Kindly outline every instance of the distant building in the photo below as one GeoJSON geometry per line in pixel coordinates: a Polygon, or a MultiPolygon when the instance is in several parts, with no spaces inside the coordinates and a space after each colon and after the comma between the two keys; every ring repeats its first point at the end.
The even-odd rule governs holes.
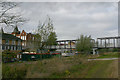
{"type": "Polygon", "coordinates": [[[71,44],[69,41],[67,47],[71,47],[70,46],[74,48],[75,48],[76,43],[71,41],[71,44]]]}
{"type": "Polygon", "coordinates": [[[21,39],[10,34],[4,33],[3,29],[1,29],[0,38],[1,36],[0,42],[1,46],[1,50],[8,50],[21,51],[22,49],[22,40],[21,39]]]}
{"type": "Polygon", "coordinates": [[[27,42],[30,41],[34,40],[34,38],[33,34],[29,33],[27,33],[23,30],[22,29],[22,33],[19,31],[17,26],[16,26],[11,34],[23,40],[22,43],[23,49],[24,49],[28,46],[27,42]]]}

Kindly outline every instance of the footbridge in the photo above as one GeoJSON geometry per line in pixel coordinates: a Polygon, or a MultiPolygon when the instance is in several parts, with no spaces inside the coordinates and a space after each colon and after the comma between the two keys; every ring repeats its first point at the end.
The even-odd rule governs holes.
{"type": "MultiPolygon", "coordinates": [[[[91,43],[92,41],[94,45],[93,48],[102,49],[109,48],[107,49],[112,48],[119,48],[120,50],[120,37],[105,37],[101,38],[97,38],[97,40],[93,39],[91,39],[91,43]]],[[[78,40],[59,40],[58,39],[57,44],[58,45],[48,46],[45,48],[54,49],[75,49],[77,41],[78,40]]]]}

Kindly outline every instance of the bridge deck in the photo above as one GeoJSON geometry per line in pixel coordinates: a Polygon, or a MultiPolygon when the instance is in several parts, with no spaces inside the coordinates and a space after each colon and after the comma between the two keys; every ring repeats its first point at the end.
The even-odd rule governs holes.
{"type": "MultiPolygon", "coordinates": [[[[93,42],[94,42],[94,47],[92,48],[97,48],[101,49],[108,48],[119,48],[120,50],[120,37],[105,37],[101,38],[97,38],[97,41],[96,41],[93,39],[90,40],[93,42]]],[[[77,40],[58,40],[60,41],[56,41],[58,45],[55,45],[48,48],[55,49],[75,49],[75,45],[77,42],[77,40]],[[68,43],[69,43],[69,44],[68,45],[68,43]],[[75,44],[72,44],[73,43],[75,44]]]]}

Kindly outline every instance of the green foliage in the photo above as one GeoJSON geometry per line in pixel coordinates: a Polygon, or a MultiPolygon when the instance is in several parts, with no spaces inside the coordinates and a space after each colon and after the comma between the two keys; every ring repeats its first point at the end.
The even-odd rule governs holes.
{"type": "Polygon", "coordinates": [[[96,58],[118,58],[118,52],[110,52],[108,53],[100,53],[100,56],[96,58]]]}
{"type": "Polygon", "coordinates": [[[16,58],[16,56],[18,52],[14,52],[6,50],[7,51],[2,52],[2,57],[3,61],[10,60],[13,58],[16,58]]]}
{"type": "Polygon", "coordinates": [[[113,52],[118,52],[120,50],[116,48],[115,49],[114,47],[113,52]]]}
{"type": "Polygon", "coordinates": [[[53,23],[52,20],[48,16],[47,21],[42,24],[39,22],[39,24],[38,24],[38,32],[37,33],[40,35],[40,37],[35,37],[38,38],[38,40],[40,40],[40,42],[39,43],[41,44],[39,46],[41,47],[37,49],[44,49],[44,47],[48,46],[48,45],[53,45],[53,44],[56,44],[56,40],[58,39],[56,38],[57,37],[55,31],[54,31],[54,26],[53,26],[53,23]],[[40,38],[40,39],[39,39],[40,38]]]}
{"type": "Polygon", "coordinates": [[[29,52],[34,51],[35,53],[36,49],[40,48],[41,38],[42,37],[38,34],[35,34],[33,35],[34,39],[31,39],[27,40],[27,45],[25,51],[29,51],[27,52],[31,51],[29,52]]]}
{"type": "Polygon", "coordinates": [[[118,52],[120,50],[116,48],[112,48],[114,49],[99,49],[99,53],[110,52],[118,52]]]}
{"type": "Polygon", "coordinates": [[[27,70],[27,68],[23,67],[18,67],[12,66],[8,66],[5,64],[1,65],[3,66],[2,69],[2,75],[3,79],[8,78],[20,78],[18,79],[22,78],[25,78],[27,70]]]}
{"type": "Polygon", "coordinates": [[[51,45],[50,46],[52,45],[56,45],[57,44],[56,40],[57,40],[56,36],[57,37],[55,32],[51,32],[49,36],[48,35],[47,45],[51,45]]]}
{"type": "MultiPolygon", "coordinates": [[[[19,63],[14,63],[4,64],[2,65],[3,78],[93,78],[97,77],[95,78],[103,77],[105,78],[112,77],[108,75],[113,75],[111,76],[116,77],[116,74],[112,73],[113,72],[115,71],[115,73],[119,70],[116,69],[117,66],[115,65],[117,64],[116,61],[114,65],[113,66],[113,62],[112,60],[108,61],[109,60],[102,61],[104,60],[100,61],[87,61],[87,55],[85,54],[81,55],[81,54],[78,55],[69,57],[63,58],[65,57],[61,57],[61,59],[57,57],[52,58],[43,60],[35,61],[30,61],[19,63]]],[[[113,54],[117,54],[118,53],[113,53],[113,54]]],[[[111,54],[112,56],[112,53],[110,53],[111,54]]]]}
{"type": "Polygon", "coordinates": [[[65,75],[70,75],[70,71],[68,70],[66,70],[65,73],[65,75]]]}
{"type": "Polygon", "coordinates": [[[81,35],[79,39],[77,41],[76,46],[76,50],[80,52],[90,52],[94,44],[93,43],[91,40],[91,36],[87,37],[88,36],[81,35]]]}
{"type": "Polygon", "coordinates": [[[41,42],[41,36],[39,34],[35,34],[34,36],[35,40],[34,38],[34,44],[33,42],[34,46],[35,51],[36,50],[41,48],[41,44],[42,40],[41,42]]]}

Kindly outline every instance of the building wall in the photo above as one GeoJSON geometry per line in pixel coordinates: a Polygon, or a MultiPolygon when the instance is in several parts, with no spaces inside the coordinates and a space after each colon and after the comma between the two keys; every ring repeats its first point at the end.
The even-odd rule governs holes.
{"type": "Polygon", "coordinates": [[[2,40],[2,44],[5,44],[5,40],[2,40]]]}
{"type": "MultiPolygon", "coordinates": [[[[33,34],[29,33],[26,33],[23,29],[22,32],[18,34],[17,34],[13,32],[12,35],[14,35],[19,38],[23,40],[21,44],[23,47],[23,49],[28,48],[26,47],[30,45],[28,44],[27,43],[27,42],[33,40],[33,36],[34,38],[33,34]]],[[[17,44],[17,43],[16,42],[16,44],[17,44]]]]}
{"type": "Polygon", "coordinates": [[[4,42],[7,40],[2,40],[2,50],[13,50],[18,51],[22,50],[22,42],[21,40],[19,46],[18,44],[18,40],[15,40],[15,44],[12,44],[12,41],[14,40],[9,40],[9,43],[7,44],[4,42]]]}
{"type": "Polygon", "coordinates": [[[21,34],[20,35],[20,39],[25,40],[26,40],[27,33],[23,30],[21,34]]]}

